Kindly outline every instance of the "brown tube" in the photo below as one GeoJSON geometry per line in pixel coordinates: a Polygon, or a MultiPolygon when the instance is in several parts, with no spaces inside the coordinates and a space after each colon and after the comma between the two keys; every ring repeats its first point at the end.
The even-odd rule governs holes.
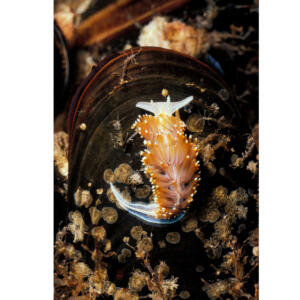
{"type": "Polygon", "coordinates": [[[153,15],[161,13],[167,13],[181,6],[190,0],[117,0],[116,2],[107,6],[84,21],[78,26],[76,44],[79,46],[87,46],[92,45],[95,43],[105,43],[117,37],[124,32],[134,28],[135,24],[143,24],[149,20],[153,15]]]}

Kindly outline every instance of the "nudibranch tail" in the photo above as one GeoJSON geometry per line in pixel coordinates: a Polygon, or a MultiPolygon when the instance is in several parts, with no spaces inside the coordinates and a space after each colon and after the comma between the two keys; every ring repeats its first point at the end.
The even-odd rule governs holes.
{"type": "Polygon", "coordinates": [[[118,202],[119,202],[120,206],[126,210],[130,210],[141,213],[147,215],[155,217],[155,211],[158,207],[158,205],[154,203],[152,204],[145,204],[136,202],[134,203],[130,202],[125,200],[120,193],[115,187],[112,183],[110,183],[111,189],[118,202]]]}
{"type": "Polygon", "coordinates": [[[120,193],[112,183],[110,183],[111,189],[120,206],[130,213],[143,221],[153,224],[160,224],[164,225],[175,223],[184,217],[184,213],[179,214],[176,218],[172,219],[158,219],[155,212],[158,208],[158,205],[154,203],[153,204],[149,203],[147,204],[145,203],[129,202],[124,199],[120,193]]]}

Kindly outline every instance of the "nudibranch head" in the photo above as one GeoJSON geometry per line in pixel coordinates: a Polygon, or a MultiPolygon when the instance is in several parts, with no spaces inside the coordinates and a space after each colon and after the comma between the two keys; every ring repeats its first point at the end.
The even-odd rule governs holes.
{"type": "Polygon", "coordinates": [[[193,100],[193,96],[188,97],[178,102],[171,102],[170,97],[171,96],[167,96],[167,101],[165,102],[153,102],[153,99],[149,102],[137,102],[136,106],[152,113],[156,116],[163,114],[169,116],[173,115],[176,111],[187,105],[193,100]]]}
{"type": "Polygon", "coordinates": [[[127,202],[111,183],[112,190],[116,198],[122,207],[139,218],[151,223],[168,224],[176,222],[183,217],[186,210],[193,199],[200,178],[199,173],[199,163],[197,160],[198,150],[197,146],[192,139],[187,137],[184,132],[186,126],[182,120],[180,120],[179,114],[173,115],[176,111],[188,104],[193,100],[193,96],[188,97],[178,102],[171,102],[169,95],[166,102],[138,102],[136,106],[154,114],[155,115],[144,115],[138,118],[133,126],[144,139],[144,143],[148,148],[141,153],[145,173],[149,175],[154,197],[154,202],[149,204],[134,202],[127,202]]]}

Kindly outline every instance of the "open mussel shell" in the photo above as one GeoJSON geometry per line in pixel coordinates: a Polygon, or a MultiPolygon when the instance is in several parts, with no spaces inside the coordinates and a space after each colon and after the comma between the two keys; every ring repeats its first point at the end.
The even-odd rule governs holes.
{"type": "Polygon", "coordinates": [[[70,57],[67,43],[65,38],[61,30],[56,22],[54,22],[54,104],[55,112],[54,110],[55,117],[59,113],[64,109],[66,103],[65,98],[69,82],[70,76],[70,57]]]}
{"type": "MultiPolygon", "coordinates": [[[[178,232],[182,235],[181,222],[169,226],[155,227],[143,223],[122,209],[118,208],[109,195],[109,180],[114,180],[120,191],[126,191],[132,201],[149,201],[150,193],[145,199],[137,199],[137,189],[150,185],[149,179],[143,174],[140,153],[145,147],[142,140],[131,127],[139,115],[146,113],[135,106],[138,101],[166,101],[161,91],[165,88],[173,101],[178,101],[192,95],[194,99],[192,103],[180,110],[181,119],[188,124],[186,133],[203,139],[212,133],[227,135],[231,137],[231,142],[236,142],[234,137],[239,136],[240,117],[232,93],[224,81],[215,71],[196,59],[170,50],[150,47],[145,47],[127,50],[104,59],[91,73],[78,89],[69,108],[68,124],[70,144],[69,161],[69,201],[74,209],[80,209],[87,224],[92,227],[89,210],[84,207],[77,208],[74,203],[74,195],[79,187],[83,190],[89,190],[94,199],[93,206],[99,198],[96,207],[103,212],[103,207],[110,207],[117,211],[118,218],[112,224],[106,223],[104,216],[99,222],[106,228],[107,234],[112,243],[112,249],[117,252],[124,246],[123,237],[129,235],[133,226],[140,225],[149,233],[153,233],[153,249],[150,257],[156,264],[160,260],[166,260],[171,269],[171,273],[180,278],[180,283],[196,295],[198,283],[192,278],[196,263],[201,264],[201,242],[193,234],[181,236],[180,244],[168,244],[161,249],[157,242],[164,239],[169,232],[178,232]],[[131,166],[131,172],[139,173],[144,184],[133,184],[121,178],[128,171],[128,167],[118,168],[122,163],[131,166]],[[106,174],[115,175],[112,179],[106,174]],[[120,175],[120,169],[124,174],[120,175]]],[[[196,216],[199,205],[204,202],[212,187],[219,185],[225,178],[217,174],[212,177],[201,162],[201,182],[192,204],[186,216],[196,216]]],[[[133,254],[122,267],[116,258],[110,258],[110,280],[115,281],[120,286],[125,286],[136,260],[133,254]],[[121,267],[125,276],[119,283],[116,275],[121,267]]],[[[230,163],[230,156],[220,151],[214,162],[216,170],[230,163]]]]}
{"type": "Polygon", "coordinates": [[[238,116],[238,112],[230,90],[222,79],[213,70],[194,58],[161,48],[143,47],[125,51],[106,59],[95,68],[79,88],[72,102],[69,113],[70,157],[70,191],[78,186],[85,186],[91,181],[95,186],[103,184],[103,171],[110,166],[113,170],[119,163],[128,161],[129,154],[131,160],[138,160],[137,156],[125,150],[129,147],[134,148],[135,144],[126,145],[126,138],[135,133],[131,126],[137,118],[137,116],[146,113],[135,106],[138,101],[166,101],[165,97],[161,95],[163,89],[167,89],[172,101],[177,101],[192,95],[195,100],[180,112],[182,120],[186,121],[189,115],[196,111],[203,115],[206,110],[207,116],[215,113],[208,110],[216,108],[215,118],[222,116],[233,125],[238,116]],[[118,146],[113,141],[112,136],[115,128],[117,132],[118,120],[123,128],[119,130],[123,137],[118,146]]]}

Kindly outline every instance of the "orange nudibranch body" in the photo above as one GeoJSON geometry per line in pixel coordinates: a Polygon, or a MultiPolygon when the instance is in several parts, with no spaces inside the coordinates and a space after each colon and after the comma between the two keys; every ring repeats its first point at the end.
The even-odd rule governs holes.
{"type": "Polygon", "coordinates": [[[189,139],[184,133],[186,126],[179,116],[178,110],[192,101],[192,96],[178,102],[171,102],[169,96],[166,102],[138,102],[136,106],[143,109],[154,113],[154,115],[140,115],[132,127],[136,129],[143,139],[147,149],[141,152],[145,173],[149,176],[152,187],[154,199],[154,203],[129,203],[125,201],[115,187],[111,184],[112,191],[122,207],[141,219],[151,223],[166,224],[170,224],[179,220],[184,214],[189,205],[192,201],[200,178],[199,173],[199,162],[197,161],[198,149],[196,144],[192,139],[190,135],[189,139]],[[176,112],[175,116],[172,115],[176,112]]]}
{"type": "Polygon", "coordinates": [[[147,150],[141,153],[146,175],[150,175],[150,180],[153,186],[154,201],[159,205],[156,214],[156,218],[170,218],[185,210],[192,201],[200,178],[198,173],[199,167],[199,162],[197,161],[198,147],[192,139],[187,137],[184,133],[186,126],[179,116],[178,109],[175,116],[167,113],[163,110],[154,115],[142,115],[137,121],[134,126],[144,140],[144,144],[147,146],[147,150]]]}

